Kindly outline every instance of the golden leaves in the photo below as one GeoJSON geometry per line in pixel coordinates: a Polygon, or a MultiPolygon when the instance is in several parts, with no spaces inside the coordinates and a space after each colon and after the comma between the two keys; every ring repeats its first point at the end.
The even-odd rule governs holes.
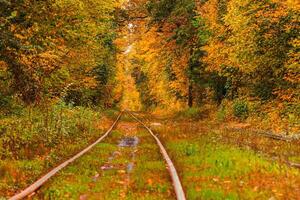
{"type": "Polygon", "coordinates": [[[2,71],[6,71],[7,69],[7,63],[3,61],[0,60],[0,70],[2,71]]]}

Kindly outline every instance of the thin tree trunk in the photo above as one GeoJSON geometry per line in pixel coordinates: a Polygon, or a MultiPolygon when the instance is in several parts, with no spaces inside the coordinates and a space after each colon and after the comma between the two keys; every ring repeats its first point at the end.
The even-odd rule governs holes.
{"type": "Polygon", "coordinates": [[[188,92],[188,104],[189,108],[193,107],[193,86],[191,82],[189,83],[188,92]]]}

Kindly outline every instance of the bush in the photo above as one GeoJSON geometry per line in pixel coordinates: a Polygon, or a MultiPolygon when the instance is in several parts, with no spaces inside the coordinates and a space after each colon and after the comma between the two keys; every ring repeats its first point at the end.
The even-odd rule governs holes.
{"type": "Polygon", "coordinates": [[[234,102],[233,106],[233,110],[234,116],[239,118],[240,119],[246,119],[248,117],[249,111],[247,103],[244,101],[238,101],[234,102]]]}

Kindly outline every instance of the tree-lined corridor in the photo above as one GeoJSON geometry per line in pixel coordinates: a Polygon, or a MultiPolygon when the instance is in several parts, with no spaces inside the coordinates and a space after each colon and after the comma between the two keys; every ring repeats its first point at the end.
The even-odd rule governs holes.
{"type": "Polygon", "coordinates": [[[1,0],[0,6],[0,199],[6,199],[23,192],[50,172],[51,177],[26,195],[30,199],[231,199],[299,199],[299,176],[300,102],[299,29],[300,4],[299,0],[200,0],[48,0],[44,1],[24,0],[1,0]],[[60,166],[64,167],[52,174],[60,166]]]}

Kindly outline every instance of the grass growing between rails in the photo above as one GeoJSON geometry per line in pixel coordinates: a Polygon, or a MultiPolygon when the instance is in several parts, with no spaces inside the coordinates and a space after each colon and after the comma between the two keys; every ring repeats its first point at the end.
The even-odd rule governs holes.
{"type": "Polygon", "coordinates": [[[87,145],[103,134],[104,130],[110,126],[111,122],[98,112],[90,108],[76,107],[71,107],[63,104],[59,104],[47,109],[37,108],[30,108],[24,109],[17,115],[8,116],[0,119],[0,155],[1,159],[0,164],[0,197],[10,196],[34,181],[43,174],[61,162],[73,155],[87,145]]]}
{"type": "Polygon", "coordinates": [[[136,123],[120,121],[115,131],[111,132],[110,136],[100,143],[91,151],[63,170],[43,187],[38,192],[33,198],[36,199],[95,199],[126,199],[130,200],[141,199],[153,200],[168,199],[174,199],[173,188],[163,159],[155,142],[149,134],[143,129],[138,128],[136,123]],[[131,146],[120,146],[121,142],[126,138],[137,138],[138,144],[131,146]]]}
{"type": "MultiPolygon", "coordinates": [[[[299,184],[300,186],[300,170],[291,168],[286,165],[276,161],[272,161],[270,154],[262,149],[258,151],[242,143],[239,145],[237,140],[234,144],[234,138],[229,138],[225,141],[226,136],[214,131],[208,124],[202,125],[196,123],[174,122],[160,126],[152,127],[165,144],[170,155],[176,166],[188,199],[204,199],[220,200],[227,199],[268,199],[272,198],[279,199],[299,199],[300,193],[299,184]]],[[[287,143],[286,146],[280,146],[283,148],[289,148],[287,143]]],[[[251,140],[244,139],[249,143],[251,140]]],[[[284,151],[279,152],[284,153],[284,151]]]]}

